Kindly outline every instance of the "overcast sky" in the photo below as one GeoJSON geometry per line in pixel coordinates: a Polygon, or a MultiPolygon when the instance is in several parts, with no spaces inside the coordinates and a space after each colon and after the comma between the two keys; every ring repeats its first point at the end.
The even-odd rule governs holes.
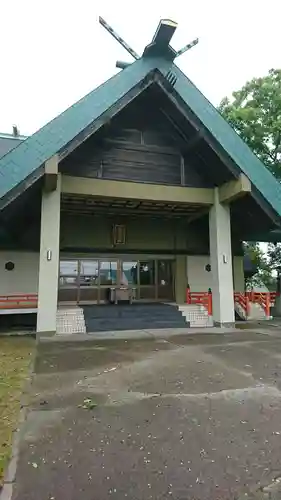
{"type": "Polygon", "coordinates": [[[281,68],[281,0],[275,0],[168,0],[144,0],[140,2],[124,0],[0,0],[0,44],[1,50],[0,95],[0,132],[10,132],[13,124],[17,124],[22,134],[31,134],[43,125],[116,72],[115,63],[117,59],[131,61],[130,56],[98,23],[98,16],[102,15],[126,41],[139,53],[152,38],[160,18],[170,18],[179,24],[171,43],[176,50],[198,36],[200,44],[177,59],[177,64],[216,106],[224,96],[239,88],[252,77],[265,75],[269,68],[281,68]]]}

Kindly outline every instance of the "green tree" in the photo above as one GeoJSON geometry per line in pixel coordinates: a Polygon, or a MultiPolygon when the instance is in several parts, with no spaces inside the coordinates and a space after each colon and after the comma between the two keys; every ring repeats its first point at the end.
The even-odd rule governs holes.
{"type": "MultiPolygon", "coordinates": [[[[271,69],[266,76],[259,78],[254,78],[243,86],[242,89],[233,93],[230,99],[226,97],[222,100],[219,106],[219,110],[225,119],[232,125],[235,130],[254,152],[281,182],[281,69],[271,69]]],[[[271,289],[275,280],[272,276],[272,271],[281,267],[281,246],[269,244],[267,257],[262,251],[257,243],[245,243],[245,250],[257,266],[258,272],[250,281],[251,285],[263,282],[271,289]]]]}
{"type": "Polygon", "coordinates": [[[244,242],[244,251],[250,258],[253,265],[257,268],[257,272],[251,277],[246,280],[246,287],[250,288],[253,286],[259,286],[263,284],[271,290],[275,289],[276,284],[276,280],[272,275],[270,260],[261,249],[258,243],[252,242],[244,242]]]}
{"type": "Polygon", "coordinates": [[[281,246],[280,244],[276,244],[270,243],[268,246],[268,251],[267,251],[269,266],[272,270],[276,271],[276,273],[281,274],[281,246]]]}
{"type": "Polygon", "coordinates": [[[224,117],[253,151],[278,178],[281,179],[281,69],[272,69],[267,76],[260,78],[254,78],[243,86],[241,90],[233,92],[231,99],[225,97],[221,102],[219,106],[219,110],[224,117]]]}

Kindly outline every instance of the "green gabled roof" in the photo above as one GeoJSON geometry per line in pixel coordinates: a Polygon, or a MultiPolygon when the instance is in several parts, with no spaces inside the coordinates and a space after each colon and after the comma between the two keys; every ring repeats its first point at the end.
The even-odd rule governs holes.
{"type": "Polygon", "coordinates": [[[153,60],[141,58],[121,72],[117,74],[69,108],[38,131],[24,141],[24,142],[0,159],[0,198],[1,198],[23,181],[46,161],[64,147],[80,133],[118,101],[136,85],[154,68],[155,64],[153,60]]]}
{"type": "Polygon", "coordinates": [[[215,139],[227,154],[248,178],[278,215],[281,216],[281,185],[241,139],[215,108],[173,62],[177,54],[168,44],[176,27],[170,21],[157,30],[156,34],[151,43],[145,50],[143,56],[76,103],[10,152],[0,159],[0,198],[2,198],[42,166],[44,162],[65,147],[103,114],[117,103],[146,77],[152,70],[156,69],[166,78],[168,73],[172,73],[173,87],[184,103],[188,106],[204,127],[215,139]]]}
{"type": "Polygon", "coordinates": [[[218,111],[196,87],[181,71],[175,64],[172,69],[177,78],[174,88],[183,100],[211,134],[218,141],[225,151],[263,196],[266,200],[273,208],[280,217],[281,215],[281,185],[268,169],[258,158],[234,130],[225,120],[218,111]]]}

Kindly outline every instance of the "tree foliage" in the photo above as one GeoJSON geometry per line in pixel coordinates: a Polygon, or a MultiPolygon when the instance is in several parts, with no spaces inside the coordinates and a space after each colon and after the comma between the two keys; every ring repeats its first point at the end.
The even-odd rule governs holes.
{"type": "MultiPolygon", "coordinates": [[[[254,78],[243,86],[242,89],[233,93],[230,99],[226,97],[222,100],[219,106],[219,110],[225,119],[232,125],[235,130],[254,152],[281,182],[281,69],[271,69],[266,76],[259,78],[254,78]]],[[[275,280],[272,275],[272,271],[277,270],[281,267],[281,248],[280,244],[277,245],[269,244],[267,255],[264,254],[257,243],[245,243],[245,250],[257,266],[258,270],[257,274],[250,280],[252,285],[263,283],[271,289],[275,280]]]]}
{"type": "Polygon", "coordinates": [[[276,280],[272,273],[272,269],[271,265],[270,260],[267,255],[263,252],[258,243],[254,242],[244,242],[244,251],[250,258],[253,265],[257,268],[257,272],[250,278],[246,279],[246,287],[251,288],[254,286],[258,286],[265,285],[269,290],[274,290],[276,285],[276,280]]]}
{"type": "Polygon", "coordinates": [[[276,244],[270,243],[268,246],[268,250],[267,252],[269,265],[271,269],[280,272],[281,262],[281,246],[280,244],[276,244]]]}
{"type": "Polygon", "coordinates": [[[231,100],[226,97],[220,102],[219,109],[221,113],[253,151],[278,178],[281,179],[281,70],[277,69],[272,69],[267,76],[260,78],[254,78],[243,86],[241,90],[233,92],[231,100]]]}

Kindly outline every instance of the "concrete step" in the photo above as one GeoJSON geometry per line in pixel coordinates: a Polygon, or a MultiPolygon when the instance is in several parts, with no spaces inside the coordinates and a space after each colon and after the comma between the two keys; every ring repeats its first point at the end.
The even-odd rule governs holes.
{"type": "Polygon", "coordinates": [[[57,335],[66,335],[76,333],[86,333],[86,327],[85,325],[83,309],[78,307],[72,307],[68,308],[62,308],[58,309],[57,314],[57,335]]]}
{"type": "Polygon", "coordinates": [[[184,304],[177,307],[185,319],[186,322],[192,327],[209,327],[213,326],[213,320],[211,316],[209,316],[207,309],[202,305],[198,304],[198,305],[194,304],[190,305],[191,304],[184,304]]]}
{"type": "Polygon", "coordinates": [[[168,305],[165,307],[156,305],[156,306],[140,306],[132,304],[133,305],[123,305],[116,305],[92,306],[90,305],[82,306],[85,314],[89,317],[94,318],[105,318],[113,317],[111,318],[132,317],[149,317],[149,319],[153,313],[153,316],[165,317],[178,316],[178,311],[176,307],[168,305]]]}
{"type": "Polygon", "coordinates": [[[170,329],[184,328],[189,327],[185,321],[184,324],[165,321],[161,322],[152,322],[149,324],[144,324],[141,322],[136,321],[134,322],[121,322],[117,324],[113,325],[108,323],[88,324],[87,327],[87,333],[102,331],[114,331],[137,330],[144,330],[159,329],[163,329],[172,328],[170,329]]]}
{"type": "Polygon", "coordinates": [[[87,331],[117,330],[149,329],[158,328],[183,328],[187,326],[186,322],[182,317],[178,320],[160,319],[149,319],[145,321],[140,318],[130,319],[121,319],[116,322],[115,320],[95,320],[89,321],[86,317],[86,323],[87,331]]]}
{"type": "Polygon", "coordinates": [[[132,305],[118,305],[96,306],[87,306],[83,307],[86,327],[87,332],[122,330],[160,329],[171,328],[184,328],[188,326],[187,322],[175,305],[157,304],[145,305],[141,304],[132,305]]]}

